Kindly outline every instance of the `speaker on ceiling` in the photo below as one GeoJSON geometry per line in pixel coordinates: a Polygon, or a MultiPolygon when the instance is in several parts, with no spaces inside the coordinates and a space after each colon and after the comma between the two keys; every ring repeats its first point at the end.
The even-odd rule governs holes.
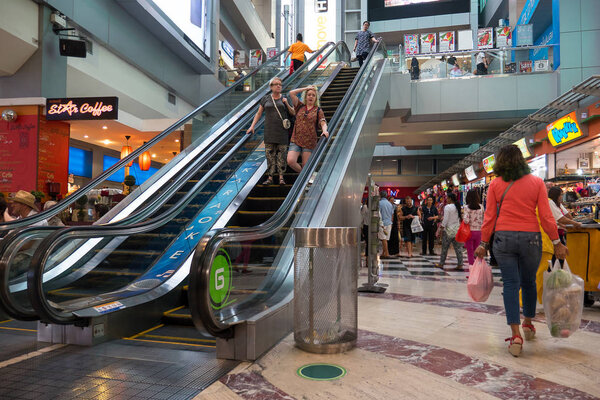
{"type": "Polygon", "coordinates": [[[59,41],[59,50],[61,56],[68,56],[73,57],[86,58],[87,50],[86,46],[86,42],[82,40],[75,40],[71,39],[61,38],[59,41]]]}

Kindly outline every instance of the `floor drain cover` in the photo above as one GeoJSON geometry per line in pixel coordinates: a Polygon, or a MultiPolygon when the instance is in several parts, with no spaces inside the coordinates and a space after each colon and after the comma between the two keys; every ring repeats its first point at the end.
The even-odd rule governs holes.
{"type": "Polygon", "coordinates": [[[342,377],[346,374],[346,370],[343,367],[331,364],[326,364],[319,363],[315,364],[311,364],[300,367],[297,371],[297,374],[301,377],[308,379],[322,381],[333,380],[338,379],[342,377]]]}

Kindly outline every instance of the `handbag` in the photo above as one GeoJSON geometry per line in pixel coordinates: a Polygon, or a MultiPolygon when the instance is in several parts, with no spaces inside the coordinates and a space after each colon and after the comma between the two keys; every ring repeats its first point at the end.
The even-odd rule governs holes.
{"type": "Polygon", "coordinates": [[[289,130],[291,127],[291,123],[289,119],[284,119],[281,114],[273,97],[273,95],[271,95],[272,100],[275,108],[281,120],[282,120],[283,128],[289,130]]]}
{"type": "Polygon", "coordinates": [[[457,242],[464,243],[470,238],[471,234],[470,226],[463,221],[462,221],[458,230],[455,236],[455,239],[457,242]]]}
{"type": "Polygon", "coordinates": [[[419,233],[423,231],[423,229],[420,222],[418,218],[416,218],[416,217],[412,219],[411,225],[411,229],[412,233],[419,233]]]}

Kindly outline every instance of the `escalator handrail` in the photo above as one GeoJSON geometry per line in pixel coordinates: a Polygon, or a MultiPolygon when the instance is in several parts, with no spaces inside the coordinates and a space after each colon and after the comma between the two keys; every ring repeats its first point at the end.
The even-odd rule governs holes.
{"type": "MultiPolygon", "coordinates": [[[[28,293],[32,304],[44,320],[60,324],[71,323],[78,319],[76,316],[65,317],[57,313],[47,301],[43,287],[43,277],[45,265],[55,248],[64,241],[76,239],[103,236],[122,236],[140,233],[155,229],[167,223],[189,203],[197,190],[199,189],[218,172],[219,168],[228,161],[231,157],[248,139],[251,135],[244,135],[236,145],[230,149],[226,155],[217,162],[205,176],[195,184],[193,188],[168,210],[154,218],[127,226],[104,225],[100,226],[83,226],[64,228],[49,235],[38,247],[33,256],[28,274],[28,293]]],[[[310,73],[296,83],[296,85],[302,84],[306,78],[320,66],[321,61],[310,69],[310,73]]],[[[340,46],[340,41],[332,47],[321,60],[326,60],[328,56],[340,46]]],[[[236,125],[242,125],[248,122],[253,116],[248,114],[243,121],[238,121],[236,125]]],[[[297,72],[301,72],[310,63],[306,62],[297,72]]],[[[0,285],[0,291],[7,290],[7,285],[0,285]]]]}
{"type": "MultiPolygon", "coordinates": [[[[295,208],[293,205],[298,204],[304,189],[316,167],[330,138],[321,138],[309,161],[303,168],[283,203],[275,214],[262,224],[248,228],[224,228],[212,230],[205,234],[197,244],[195,254],[190,269],[190,279],[189,302],[192,315],[200,319],[203,327],[214,336],[228,338],[232,336],[232,324],[215,320],[214,315],[210,310],[209,288],[211,267],[217,252],[224,241],[250,241],[270,236],[281,228],[292,216],[295,208]]],[[[330,123],[330,133],[335,130],[342,114],[341,110],[346,107],[354,90],[361,80],[372,57],[381,48],[385,48],[383,41],[380,37],[379,42],[372,49],[340,103],[330,123]]]]}
{"type": "MultiPolygon", "coordinates": [[[[263,68],[270,63],[267,61],[235,83],[231,86],[213,96],[198,107],[141,146],[106,170],[74,193],[58,202],[57,204],[48,210],[42,211],[32,216],[13,221],[0,223],[0,231],[18,228],[24,226],[28,226],[47,219],[59,213],[64,207],[82,197],[91,190],[101,183],[107,178],[130,162],[135,160],[137,157],[170,134],[188,120],[210,105],[210,103],[227,94],[233,91],[239,86],[248,78],[256,74],[263,68]]],[[[310,58],[318,57],[321,53],[331,42],[328,42],[310,58]]],[[[289,46],[275,55],[271,60],[281,56],[288,51],[289,46]]]]}

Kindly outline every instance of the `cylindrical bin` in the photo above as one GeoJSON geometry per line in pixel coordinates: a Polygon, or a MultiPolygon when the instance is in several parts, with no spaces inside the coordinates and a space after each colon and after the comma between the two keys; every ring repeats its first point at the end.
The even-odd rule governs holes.
{"type": "Polygon", "coordinates": [[[358,227],[327,227],[325,228],[294,228],[295,239],[294,262],[294,336],[296,344],[301,349],[315,353],[335,353],[348,350],[356,346],[357,332],[357,284],[360,259],[358,233],[358,227]]]}

